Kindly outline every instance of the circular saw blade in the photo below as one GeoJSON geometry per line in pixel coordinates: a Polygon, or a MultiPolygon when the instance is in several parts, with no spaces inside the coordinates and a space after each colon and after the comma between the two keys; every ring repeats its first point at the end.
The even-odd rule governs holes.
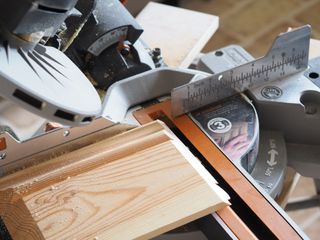
{"type": "Polygon", "coordinates": [[[14,102],[24,108],[44,118],[67,125],[72,126],[88,123],[101,112],[101,101],[95,89],[90,82],[75,64],[64,54],[60,51],[52,47],[37,45],[33,50],[25,50],[21,48],[13,48],[5,42],[0,44],[0,82],[1,86],[0,91],[1,96],[14,102]]]}

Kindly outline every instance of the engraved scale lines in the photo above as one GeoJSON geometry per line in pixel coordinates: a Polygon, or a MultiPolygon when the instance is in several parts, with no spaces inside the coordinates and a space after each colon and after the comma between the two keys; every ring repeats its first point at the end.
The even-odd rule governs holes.
{"type": "Polygon", "coordinates": [[[216,102],[230,96],[248,89],[260,86],[268,82],[274,81],[301,71],[307,68],[308,62],[308,56],[310,35],[311,31],[310,26],[307,25],[292,31],[278,35],[267,55],[263,57],[241,65],[232,69],[202,79],[197,82],[193,82],[177,88],[173,90],[171,96],[173,116],[178,116],[196,109],[211,103],[216,102]]]}
{"type": "MultiPolygon", "coordinates": [[[[246,64],[236,68],[234,70],[228,71],[218,74],[216,74],[209,78],[209,84],[199,83],[195,82],[192,86],[188,86],[188,95],[186,100],[188,105],[195,105],[203,101],[210,96],[216,95],[216,99],[221,99],[221,93],[223,92],[219,91],[223,89],[229,88],[230,91],[234,90],[234,93],[238,92],[235,89],[239,84],[243,85],[247,84],[248,88],[252,87],[253,79],[258,79],[264,76],[264,80],[268,80],[269,77],[272,72],[276,72],[280,70],[285,71],[286,67],[296,66],[300,66],[304,59],[308,57],[308,54],[304,50],[297,54],[293,54],[288,57],[282,57],[281,61],[272,61],[271,64],[262,64],[261,66],[255,67],[260,64],[258,59],[256,62],[246,64]],[[219,76],[223,76],[224,80],[222,81],[218,80],[219,76]],[[246,70],[248,66],[251,66],[250,71],[246,70]],[[237,74],[233,72],[241,72],[237,74]]],[[[227,96],[228,95],[233,93],[228,92],[227,96]]]]}

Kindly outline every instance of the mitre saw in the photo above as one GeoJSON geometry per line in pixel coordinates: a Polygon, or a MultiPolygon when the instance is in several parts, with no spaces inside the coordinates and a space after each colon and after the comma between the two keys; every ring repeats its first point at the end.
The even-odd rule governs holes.
{"type": "Polygon", "coordinates": [[[0,1],[1,11],[1,58],[0,79],[1,83],[0,122],[2,132],[0,136],[0,166],[2,175],[35,162],[41,157],[52,155],[61,150],[60,146],[81,147],[77,141],[118,123],[139,124],[132,113],[137,109],[169,98],[171,90],[173,112],[175,116],[189,112],[190,116],[203,132],[236,164],[247,172],[273,197],[279,195],[287,164],[293,167],[302,174],[314,178],[319,178],[319,126],[319,63],[318,59],[307,61],[311,27],[305,26],[279,35],[265,57],[256,60],[240,46],[232,45],[205,55],[189,69],[175,69],[164,66],[159,49],[151,50],[139,39],[142,30],[133,18],[117,0],[65,1],[16,1],[0,1]],[[18,12],[13,17],[11,12],[18,12]]]}

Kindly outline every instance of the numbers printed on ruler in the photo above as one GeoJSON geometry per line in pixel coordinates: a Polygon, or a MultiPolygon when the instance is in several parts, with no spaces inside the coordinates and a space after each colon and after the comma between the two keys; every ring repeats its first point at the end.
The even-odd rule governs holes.
{"type": "Polygon", "coordinates": [[[233,95],[238,92],[241,92],[247,89],[258,87],[268,82],[283,78],[289,75],[302,71],[308,67],[308,58],[310,35],[310,26],[305,26],[295,30],[279,35],[275,40],[272,47],[266,56],[231,69],[185,85],[174,89],[171,93],[173,116],[178,116],[182,114],[233,95]]]}
{"type": "Polygon", "coordinates": [[[245,64],[233,70],[227,71],[218,75],[218,80],[216,75],[214,75],[208,79],[206,84],[203,81],[195,82],[192,87],[188,85],[188,96],[184,105],[189,106],[187,105],[197,106],[208,99],[213,94],[214,101],[231,95],[237,92],[245,91],[243,90],[256,87],[262,83],[285,76],[287,71],[289,73],[302,68],[304,59],[308,59],[308,53],[302,49],[302,52],[296,53],[293,47],[291,55],[287,57],[285,52],[281,53],[281,57],[280,59],[274,55],[270,56],[272,60],[270,64],[266,64],[258,60],[254,61],[253,63],[245,64]]]}

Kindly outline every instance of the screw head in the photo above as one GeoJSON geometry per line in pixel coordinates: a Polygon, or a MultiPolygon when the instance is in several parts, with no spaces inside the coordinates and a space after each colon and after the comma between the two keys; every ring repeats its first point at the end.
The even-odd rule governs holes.
{"type": "Polygon", "coordinates": [[[282,96],[282,90],[279,88],[275,86],[266,86],[268,87],[264,87],[261,91],[262,96],[267,99],[277,99],[282,96]]]}
{"type": "Polygon", "coordinates": [[[0,153],[0,160],[4,160],[6,158],[7,154],[4,152],[2,153],[0,153]]]}
{"type": "Polygon", "coordinates": [[[63,134],[64,137],[66,137],[70,135],[70,131],[69,130],[65,130],[63,134]]]}

